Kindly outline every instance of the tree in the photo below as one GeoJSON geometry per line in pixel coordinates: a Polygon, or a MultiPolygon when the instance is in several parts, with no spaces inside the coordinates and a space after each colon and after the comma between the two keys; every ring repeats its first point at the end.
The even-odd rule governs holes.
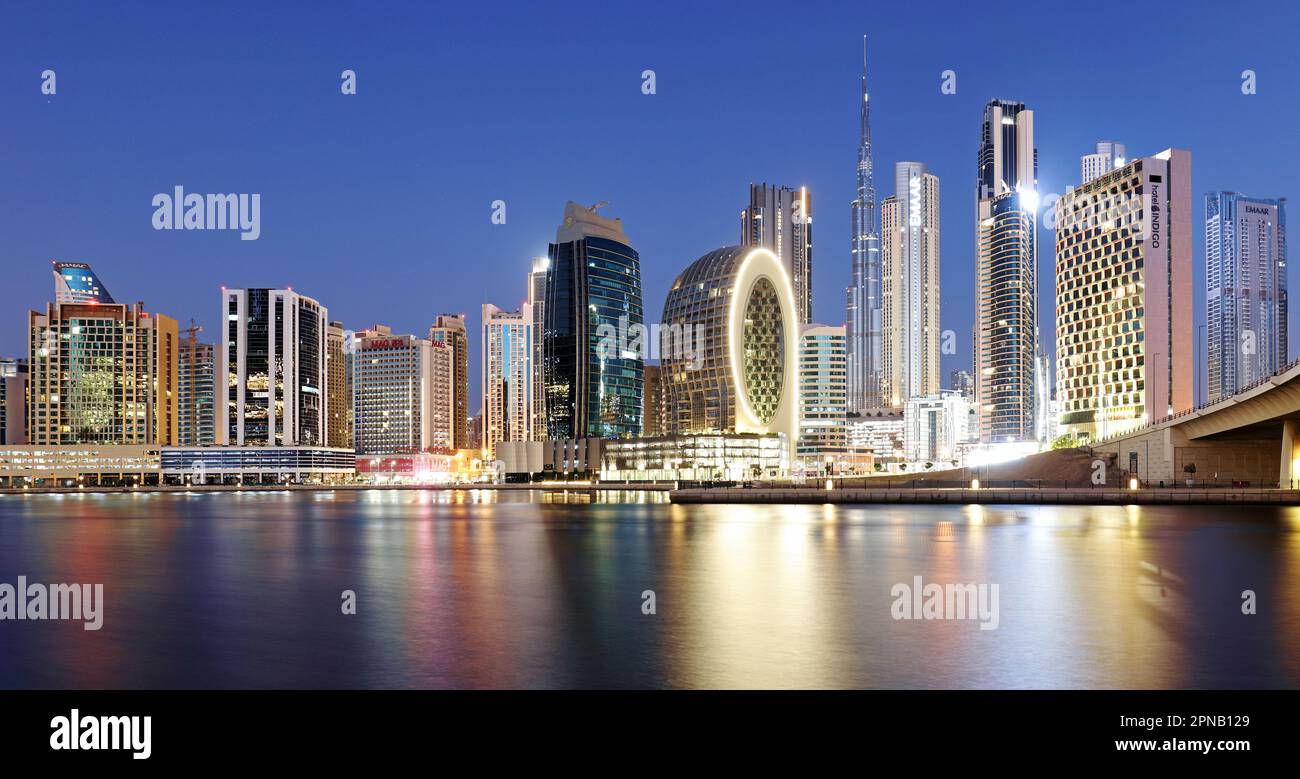
{"type": "Polygon", "coordinates": [[[1074,439],[1068,434],[1062,434],[1052,441],[1051,446],[1051,450],[1074,448],[1074,439]]]}

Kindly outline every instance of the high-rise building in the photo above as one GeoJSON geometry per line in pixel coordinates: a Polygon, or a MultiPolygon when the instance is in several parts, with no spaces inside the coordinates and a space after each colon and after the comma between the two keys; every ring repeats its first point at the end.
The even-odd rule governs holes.
{"type": "Polygon", "coordinates": [[[184,446],[210,446],[216,442],[216,371],[215,349],[213,344],[198,341],[197,336],[201,329],[192,322],[180,344],[179,378],[178,385],[179,430],[178,444],[184,446]]]}
{"type": "Polygon", "coordinates": [[[1065,194],[1057,204],[1056,259],[1056,312],[1057,398],[1060,403],[1060,431],[1078,440],[1095,440],[1131,430],[1193,406],[1193,376],[1190,152],[1172,149],[1131,162],[1065,194]]]}
{"type": "Polygon", "coordinates": [[[328,439],[328,415],[325,401],[328,393],[327,339],[328,311],[320,302],[289,289],[222,289],[223,332],[220,360],[225,377],[222,403],[218,404],[217,444],[237,446],[325,446],[328,439]]]}
{"type": "Polygon", "coordinates": [[[531,427],[534,440],[547,440],[546,423],[544,356],[544,340],[541,336],[545,328],[546,281],[550,265],[549,257],[535,257],[528,279],[528,292],[527,299],[532,311],[533,339],[533,350],[531,366],[533,375],[533,384],[531,393],[532,411],[532,420],[531,427]]]}
{"type": "Polygon", "coordinates": [[[939,180],[920,162],[898,162],[895,167],[895,194],[881,203],[881,304],[882,406],[900,410],[909,398],[930,395],[939,392],[940,346],[940,276],[939,180]]]}
{"type": "Polygon", "coordinates": [[[976,311],[977,399],[980,409],[981,441],[988,443],[1036,441],[1036,359],[1038,355],[1037,297],[1037,151],[1034,145],[1034,115],[1023,103],[993,99],[985,107],[978,160],[976,247],[976,311]]]}
{"type": "Polygon", "coordinates": [[[771,250],[784,264],[794,287],[798,319],[801,324],[811,322],[812,300],[812,226],[811,199],[806,187],[797,189],[750,183],[748,206],[741,213],[741,246],[760,246],[771,250]]]}
{"type": "Polygon", "coordinates": [[[0,445],[20,445],[28,443],[27,410],[29,377],[28,364],[26,359],[0,358],[0,445]]]}
{"type": "Polygon", "coordinates": [[[177,444],[179,413],[178,401],[179,340],[176,320],[144,311],[143,304],[87,303],[50,303],[44,313],[33,311],[29,313],[29,347],[30,385],[27,413],[30,443],[37,445],[97,444],[102,445],[177,444]]]}
{"type": "Polygon", "coordinates": [[[1210,402],[1232,394],[1257,381],[1272,375],[1289,362],[1285,198],[1271,199],[1252,198],[1231,191],[1206,194],[1207,384],[1210,402]]]}
{"type": "Polygon", "coordinates": [[[472,433],[469,422],[468,340],[464,314],[440,314],[429,330],[429,340],[435,343],[441,343],[450,348],[453,367],[452,396],[453,449],[478,448],[471,440],[472,433]]]}
{"type": "Polygon", "coordinates": [[[759,247],[725,247],[708,253],[690,265],[673,281],[662,312],[664,326],[692,324],[710,334],[711,343],[702,356],[670,354],[661,357],[666,435],[677,436],[708,433],[746,433],[783,434],[791,462],[794,458],[798,441],[799,340],[794,294],[783,264],[770,250],[759,247]]]}
{"type": "Polygon", "coordinates": [[[63,262],[55,260],[53,266],[56,303],[78,303],[115,304],[114,300],[88,264],[73,262],[63,262]]]}
{"type": "Polygon", "coordinates": [[[548,440],[639,436],[642,428],[643,354],[601,342],[612,332],[632,338],[631,329],[644,327],[639,256],[631,246],[619,220],[600,217],[595,207],[585,208],[568,201],[554,244],[550,244],[544,320],[544,374],[548,440]]]}
{"type": "Polygon", "coordinates": [[[1081,156],[1081,184],[1086,184],[1104,174],[1123,166],[1127,163],[1125,144],[1110,141],[1101,141],[1096,144],[1096,152],[1081,156]]]}
{"type": "Polygon", "coordinates": [[[450,349],[444,344],[434,345],[431,341],[411,335],[394,335],[388,326],[377,325],[354,334],[353,397],[354,442],[357,454],[391,454],[423,452],[435,448],[449,448],[451,443],[449,403],[451,384],[447,381],[451,371],[450,349]]]}
{"type": "Polygon", "coordinates": [[[354,449],[352,379],[347,352],[348,334],[341,322],[329,322],[326,333],[327,341],[326,355],[327,375],[326,412],[328,416],[327,445],[333,448],[354,449]]]}
{"type": "Polygon", "coordinates": [[[846,330],[849,410],[860,414],[881,407],[881,296],[880,236],[878,232],[876,194],[874,187],[869,95],[867,87],[867,38],[863,36],[863,64],[860,85],[860,135],[856,173],[856,196],[852,205],[851,282],[847,290],[846,330]]]}
{"type": "Polygon", "coordinates": [[[904,459],[916,463],[950,463],[957,459],[958,445],[968,441],[969,401],[955,391],[945,390],[927,396],[908,398],[903,413],[905,426],[904,437],[904,459]]]}
{"type": "Polygon", "coordinates": [[[950,375],[949,388],[957,392],[969,400],[973,400],[974,396],[974,376],[970,371],[964,370],[953,370],[950,375]]]}
{"type": "Polygon", "coordinates": [[[820,324],[808,324],[800,327],[799,392],[801,415],[798,457],[806,466],[819,467],[825,456],[846,453],[847,441],[847,401],[846,336],[845,327],[820,324]]]}
{"type": "Polygon", "coordinates": [[[455,390],[456,354],[454,348],[444,343],[431,341],[432,377],[429,412],[431,423],[429,448],[441,451],[450,451],[455,449],[455,438],[458,418],[455,390]]]}
{"type": "Polygon", "coordinates": [[[532,354],[533,329],[531,306],[525,302],[520,311],[508,312],[490,304],[483,304],[483,364],[482,447],[495,454],[497,443],[504,441],[532,441],[532,354]]]}
{"type": "Polygon", "coordinates": [[[644,367],[643,424],[642,437],[655,437],[663,435],[662,368],[657,365],[653,365],[646,363],[644,367]]]}

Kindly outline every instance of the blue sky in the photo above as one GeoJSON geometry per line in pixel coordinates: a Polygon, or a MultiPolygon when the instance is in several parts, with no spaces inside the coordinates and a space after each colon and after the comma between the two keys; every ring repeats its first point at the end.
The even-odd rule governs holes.
{"type": "MultiPolygon", "coordinates": [[[[1175,146],[1193,151],[1195,255],[1200,323],[1203,193],[1224,188],[1270,197],[1293,195],[1300,177],[1299,11],[1285,4],[1163,3],[889,3],[378,3],[64,4],[7,1],[0,10],[0,355],[25,351],[25,312],[51,298],[50,258],[90,262],[116,297],[213,328],[220,286],[289,286],[319,299],[350,328],[380,323],[422,335],[438,312],[466,312],[476,346],[480,303],[514,307],[523,299],[531,255],[544,253],[567,201],[608,202],[642,256],[646,315],[657,320],[671,278],[702,253],[738,241],[738,216],[751,180],[810,187],[814,205],[814,313],[821,322],[842,323],[849,272],[849,203],[853,197],[860,37],[869,34],[877,188],[881,198],[891,194],[893,162],[920,159],[941,179],[943,328],[956,330],[959,353],[945,358],[944,372],[967,365],[973,310],[974,176],[981,106],[992,97],[1022,100],[1035,110],[1042,192],[1061,192],[1078,178],[1079,157],[1101,138],[1125,142],[1131,156],[1175,146]],[[261,238],[242,242],[236,232],[154,231],[151,197],[178,185],[190,192],[261,193],[261,238]],[[357,71],[358,95],[340,94],[340,71],[357,71]],[[957,95],[940,94],[940,72],[957,72],[957,95]],[[40,73],[56,70],[58,94],[42,96],[40,73]],[[1257,73],[1258,94],[1241,94],[1241,70],[1257,73]],[[642,95],[640,73],[656,70],[657,95],[642,95]],[[492,225],[490,203],[507,202],[507,224],[492,225]]],[[[1043,235],[1041,336],[1051,348],[1052,235],[1043,235]]]]}

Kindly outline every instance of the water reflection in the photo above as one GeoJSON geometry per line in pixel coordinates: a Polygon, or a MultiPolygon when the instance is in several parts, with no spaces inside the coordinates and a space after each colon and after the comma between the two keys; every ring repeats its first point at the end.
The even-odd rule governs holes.
{"type": "Polygon", "coordinates": [[[0,582],[104,582],[104,629],[85,632],[78,623],[0,621],[0,687],[1292,687],[1300,683],[1300,511],[1291,508],[1103,507],[997,506],[674,506],[663,493],[463,490],[213,494],[0,496],[0,582]],[[895,620],[891,587],[917,578],[937,584],[998,584],[999,627],[986,631],[970,620],[895,620]],[[342,591],[356,592],[357,615],[341,614],[342,591]],[[1245,590],[1253,591],[1258,614],[1241,613],[1245,590]],[[641,613],[645,591],[654,591],[656,614],[641,613]]]}

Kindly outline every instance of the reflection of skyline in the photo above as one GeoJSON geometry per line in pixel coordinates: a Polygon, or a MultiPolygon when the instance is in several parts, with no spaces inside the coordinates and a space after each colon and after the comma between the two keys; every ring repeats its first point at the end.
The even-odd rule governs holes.
{"type": "Polygon", "coordinates": [[[0,631],[8,662],[0,686],[477,687],[1280,687],[1300,684],[1295,648],[1300,645],[1300,511],[1245,511],[1232,518],[1182,507],[1003,507],[566,505],[529,493],[372,492],[321,494],[23,496],[0,498],[0,568],[43,581],[105,581],[105,624],[97,634],[54,623],[4,624],[0,631]],[[994,632],[960,621],[893,621],[889,587],[918,575],[932,582],[992,582],[1001,588],[1001,621],[994,632]],[[1259,614],[1243,618],[1238,594],[1249,586],[1258,593],[1259,614]],[[346,588],[358,592],[357,616],[339,614],[339,594],[346,588]],[[642,615],[640,593],[655,590],[657,614],[642,615]],[[1144,579],[1172,582],[1163,592],[1144,579]]]}

